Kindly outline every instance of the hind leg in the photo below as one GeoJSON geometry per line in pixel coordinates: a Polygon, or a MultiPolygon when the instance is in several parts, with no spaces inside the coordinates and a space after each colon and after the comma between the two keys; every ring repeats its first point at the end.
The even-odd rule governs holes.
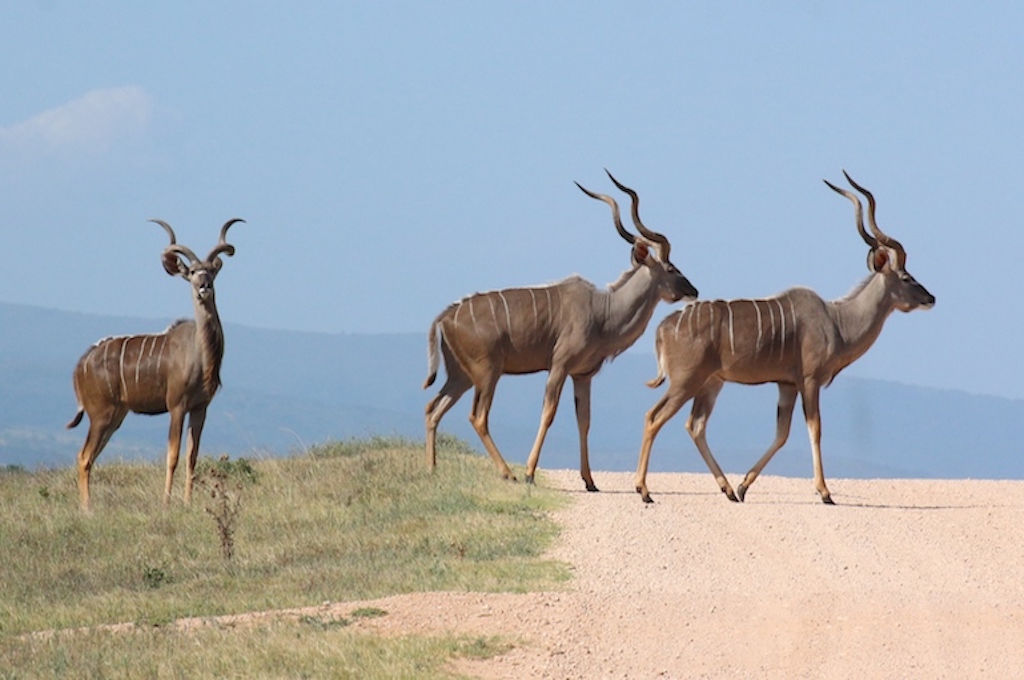
{"type": "Polygon", "coordinates": [[[673,389],[671,383],[668,391],[645,416],[645,422],[635,480],[635,488],[645,503],[653,503],[646,482],[646,478],[651,450],[656,436],[660,430],[679,410],[691,397],[692,392],[684,389],[673,389]]]}
{"type": "Polygon", "coordinates": [[[776,435],[771,445],[753,467],[748,472],[737,490],[739,500],[743,501],[747,491],[777,451],[781,449],[788,439],[794,409],[797,396],[797,385],[780,383],[777,413],[776,435]]]}
{"type": "Polygon", "coordinates": [[[89,487],[91,470],[96,459],[107,443],[112,435],[120,426],[128,411],[109,410],[102,413],[89,414],[89,428],[86,439],[77,456],[78,478],[78,484],[80,495],[80,508],[87,513],[90,509],[90,492],[89,487]]]}
{"type": "Polygon", "coordinates": [[[723,381],[713,377],[705,384],[694,398],[691,413],[686,423],[686,427],[706,464],[713,475],[721,491],[732,501],[738,501],[737,497],[713,455],[707,443],[706,436],[706,426],[714,407],[717,397],[724,385],[723,381]]]}
{"type": "Polygon", "coordinates": [[[470,420],[477,433],[503,478],[515,481],[515,476],[500,453],[489,432],[489,413],[495,389],[500,373],[492,373],[491,375],[485,376],[477,383],[470,420]]]}
{"type": "Polygon", "coordinates": [[[436,469],[436,432],[441,420],[444,415],[473,384],[461,370],[448,370],[448,379],[438,394],[427,406],[425,411],[427,464],[430,469],[436,469]]]}

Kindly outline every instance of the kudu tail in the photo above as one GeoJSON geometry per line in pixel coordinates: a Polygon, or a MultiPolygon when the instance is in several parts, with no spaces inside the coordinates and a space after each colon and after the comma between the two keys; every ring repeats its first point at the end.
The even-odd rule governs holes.
{"type": "Polygon", "coordinates": [[[423,385],[423,389],[430,387],[435,381],[439,367],[439,329],[440,315],[432,324],[428,333],[428,344],[427,348],[428,362],[428,375],[423,385]]]}
{"type": "Polygon", "coordinates": [[[666,378],[666,373],[664,363],[664,359],[660,334],[657,334],[655,342],[655,353],[657,361],[658,371],[656,377],[646,382],[646,386],[653,388],[660,387],[664,382],[666,378]]]}
{"type": "Polygon", "coordinates": [[[66,424],[66,428],[70,429],[74,428],[79,425],[83,418],[84,412],[84,407],[79,406],[77,411],[73,419],[66,424]]]}
{"type": "Polygon", "coordinates": [[[84,413],[84,407],[80,398],[78,388],[78,370],[76,366],[76,370],[72,381],[77,403],[77,411],[74,417],[66,425],[66,429],[71,429],[77,427],[82,420],[84,413]]]}

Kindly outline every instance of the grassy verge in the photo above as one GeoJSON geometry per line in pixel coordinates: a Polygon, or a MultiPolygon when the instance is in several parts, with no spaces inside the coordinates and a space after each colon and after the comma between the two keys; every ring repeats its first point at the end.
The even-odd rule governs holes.
{"type": "Polygon", "coordinates": [[[287,608],[429,590],[524,591],[554,586],[568,577],[564,566],[540,557],[557,531],[546,513],[561,501],[546,489],[500,481],[489,462],[456,440],[445,440],[437,472],[426,471],[420,443],[376,438],[317,446],[301,457],[259,461],[203,461],[203,485],[197,487],[191,507],[161,505],[162,468],[152,464],[102,464],[93,473],[93,514],[80,514],[72,469],[32,472],[15,470],[0,472],[0,547],[0,657],[14,661],[0,676],[62,674],[62,667],[83,669],[85,675],[124,675],[123,663],[147,677],[181,674],[175,668],[192,668],[183,675],[324,675],[322,663],[362,669],[352,677],[426,676],[434,658],[447,658],[465,648],[501,652],[501,641],[367,639],[343,626],[269,624],[246,631],[210,629],[177,633],[160,626],[179,618],[287,608]],[[25,638],[30,631],[84,627],[119,622],[144,623],[147,629],[127,635],[99,631],[41,640],[25,638]],[[410,675],[400,666],[373,672],[382,658],[419,668],[410,675]],[[226,514],[237,502],[237,515],[226,514]]]}

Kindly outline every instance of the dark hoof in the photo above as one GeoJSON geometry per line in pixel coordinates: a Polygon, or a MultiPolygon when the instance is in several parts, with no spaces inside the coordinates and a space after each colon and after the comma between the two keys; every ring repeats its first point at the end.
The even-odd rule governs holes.
{"type": "Polygon", "coordinates": [[[642,495],[642,499],[644,503],[649,504],[653,504],[654,502],[650,495],[642,495]]]}
{"type": "Polygon", "coordinates": [[[525,479],[525,483],[531,485],[535,484],[535,479],[534,475],[526,475],[525,479]]]}
{"type": "Polygon", "coordinates": [[[835,505],[834,501],[832,499],[830,494],[828,495],[823,495],[822,498],[822,502],[827,505],[835,505]]]}
{"type": "Polygon", "coordinates": [[[744,502],[747,489],[746,485],[740,484],[737,488],[736,492],[737,498],[739,502],[744,502]]]}
{"type": "Polygon", "coordinates": [[[722,490],[723,492],[731,502],[739,502],[739,500],[735,494],[731,489],[724,488],[722,490]]]}
{"type": "Polygon", "coordinates": [[[591,492],[599,492],[599,490],[594,483],[586,483],[586,491],[591,492]]]}

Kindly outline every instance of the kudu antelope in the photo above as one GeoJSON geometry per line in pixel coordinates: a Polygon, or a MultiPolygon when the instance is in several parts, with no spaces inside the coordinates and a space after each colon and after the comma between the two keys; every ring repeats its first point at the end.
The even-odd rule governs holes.
{"type": "Polygon", "coordinates": [[[579,187],[586,195],[609,204],[617,231],[631,246],[631,267],[604,291],[576,275],[549,285],[476,293],[450,305],[433,321],[428,334],[428,375],[423,388],[433,384],[439,368],[439,346],[445,362],[448,380],[426,408],[426,449],[429,467],[436,467],[435,436],[441,418],[471,386],[475,389],[470,421],[503,478],[516,479],[489,434],[488,417],[496,384],[502,375],[548,371],[539,430],[527,461],[526,480],[532,483],[546,434],[553,421],[566,376],[572,376],[580,443],[580,473],[588,491],[597,491],[590,470],[587,438],[590,424],[591,380],[605,362],[627,349],[643,333],[659,301],[695,300],[698,292],[670,260],[670,243],[665,236],[646,228],[639,218],[637,194],[608,174],[617,187],[632,198],[632,220],[640,236],[633,235],[622,226],[618,204],[613,198],[579,187]]]}
{"type": "Polygon", "coordinates": [[[862,204],[857,196],[826,181],[827,185],[854,203],[857,229],[869,247],[868,268],[872,273],[846,297],[828,303],[808,288],[794,288],[767,299],[701,301],[669,315],[658,327],[656,337],[658,376],[647,384],[656,388],[668,377],[670,384],[665,394],[646,415],[635,486],[645,502],[651,502],[646,480],[650,452],[658,431],[692,397],[692,410],[685,426],[721,489],[731,501],[743,501],[746,492],[771,458],[787,441],[797,394],[801,396],[812,449],[815,488],[824,503],[833,504],[824,476],[821,462],[819,392],[843,369],[865,353],[876,340],[890,312],[932,308],[936,299],[906,271],[906,253],[902,245],[879,230],[875,218],[875,200],[871,193],[858,185],[843,171],[850,184],[868,199],[868,224],[874,237],[864,230],[862,204]],[[770,447],[746,475],[735,494],[707,445],[705,430],[717,397],[725,381],[746,384],[778,383],[779,394],[776,435],[770,447]]]}
{"type": "Polygon", "coordinates": [[[89,431],[78,456],[78,482],[82,509],[89,510],[89,478],[94,462],[129,411],[151,415],[170,412],[164,503],[170,500],[174,472],[178,461],[184,418],[188,415],[187,467],[184,494],[185,503],[190,501],[194,474],[207,408],[220,385],[220,371],[224,348],[224,335],[215,302],[214,280],[222,266],[221,255],[233,256],[236,248],[225,241],[229,227],[242,219],[234,218],[221,227],[219,240],[204,260],[187,247],[177,244],[173,229],[163,220],[151,219],[166,230],[171,242],[162,253],[162,264],[169,275],[182,277],[191,285],[195,320],[178,320],[162,333],[105,338],[99,341],[81,357],[72,376],[78,404],[77,412],[67,428],[78,426],[85,412],[89,417],[89,431]]]}

